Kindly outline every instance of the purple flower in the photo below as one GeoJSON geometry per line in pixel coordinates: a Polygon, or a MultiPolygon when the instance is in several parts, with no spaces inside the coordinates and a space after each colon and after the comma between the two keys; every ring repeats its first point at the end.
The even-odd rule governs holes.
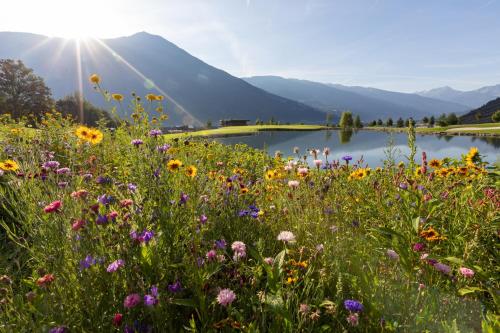
{"type": "Polygon", "coordinates": [[[150,129],[149,135],[152,137],[157,137],[161,135],[162,135],[162,131],[159,129],[152,129],[151,131],[150,129]]]}
{"type": "Polygon", "coordinates": [[[48,161],[44,163],[43,163],[42,167],[46,169],[57,169],[59,167],[60,163],[57,161],[48,161]]]}
{"type": "Polygon", "coordinates": [[[250,213],[250,211],[246,210],[241,210],[238,214],[239,218],[240,217],[248,216],[250,213]]]}
{"type": "Polygon", "coordinates": [[[408,189],[408,185],[405,183],[400,183],[399,185],[399,189],[400,188],[404,190],[408,189]]]}
{"type": "Polygon", "coordinates": [[[147,294],[147,295],[144,296],[144,304],[149,307],[151,307],[157,304],[158,300],[152,295],[147,294]]]}
{"type": "Polygon", "coordinates": [[[343,160],[347,162],[352,160],[352,156],[348,155],[346,155],[342,157],[342,161],[343,160]]]}
{"type": "Polygon", "coordinates": [[[112,182],[111,178],[110,178],[106,176],[98,176],[96,179],[96,183],[101,184],[108,184],[112,182]]]}
{"type": "Polygon", "coordinates": [[[451,270],[450,266],[437,262],[433,265],[434,268],[444,274],[449,275],[451,274],[451,270]]]}
{"type": "Polygon", "coordinates": [[[153,297],[158,297],[159,295],[158,291],[158,287],[155,285],[154,284],[151,288],[151,295],[155,296],[153,297]]]}
{"type": "Polygon", "coordinates": [[[164,153],[169,150],[171,146],[168,144],[164,144],[160,146],[156,146],[158,147],[156,148],[158,152],[164,153]]]}
{"type": "Polygon", "coordinates": [[[250,214],[251,217],[254,218],[258,218],[259,216],[259,212],[257,211],[252,211],[250,214]]]}
{"type": "Polygon", "coordinates": [[[215,246],[219,249],[225,249],[227,244],[225,240],[223,239],[219,240],[216,240],[215,242],[215,246]]]}
{"type": "Polygon", "coordinates": [[[180,281],[176,281],[175,283],[171,284],[168,285],[168,291],[172,293],[177,293],[181,292],[183,288],[182,287],[180,281]]]}
{"type": "Polygon", "coordinates": [[[145,229],[142,233],[138,234],[137,231],[134,231],[130,232],[130,237],[134,240],[138,242],[147,244],[154,236],[154,231],[145,229]]]}
{"type": "Polygon", "coordinates": [[[86,269],[95,264],[96,262],[96,261],[91,255],[87,255],[84,259],[80,261],[80,268],[81,270],[86,269]]]}
{"type": "Polygon", "coordinates": [[[180,202],[178,203],[183,204],[185,204],[189,198],[189,195],[185,194],[186,193],[181,193],[180,198],[180,202]]]}
{"type": "Polygon", "coordinates": [[[137,188],[137,185],[133,184],[134,183],[129,183],[127,187],[131,192],[135,192],[137,188]]]}
{"type": "Polygon", "coordinates": [[[215,261],[217,256],[217,252],[216,251],[212,249],[213,250],[211,250],[206,253],[206,257],[208,261],[215,261]]]}
{"type": "Polygon", "coordinates": [[[70,168],[66,167],[62,168],[60,168],[56,170],[56,174],[62,175],[63,174],[69,174],[70,172],[70,168]]]}
{"type": "Polygon", "coordinates": [[[83,174],[82,178],[86,181],[90,180],[93,176],[92,174],[88,173],[84,174],[83,174]]]}
{"type": "Polygon", "coordinates": [[[199,220],[201,224],[205,224],[206,223],[208,219],[207,216],[206,217],[203,213],[199,218],[199,220]]]}
{"type": "Polygon", "coordinates": [[[421,243],[415,243],[412,248],[414,252],[420,252],[424,250],[425,248],[425,244],[421,243]]]}
{"type": "Polygon", "coordinates": [[[58,186],[59,188],[63,188],[67,187],[69,183],[67,182],[58,182],[58,186]]]}
{"type": "Polygon", "coordinates": [[[56,327],[49,330],[49,333],[64,333],[68,332],[68,329],[67,328],[63,326],[58,326],[60,327],[56,327]]]}
{"type": "Polygon", "coordinates": [[[131,142],[131,144],[137,147],[138,147],[144,143],[143,140],[139,139],[133,139],[131,142]]]}
{"type": "Polygon", "coordinates": [[[103,215],[99,214],[96,220],[96,224],[98,225],[102,225],[107,223],[108,221],[108,219],[106,215],[103,215]]]}
{"type": "Polygon", "coordinates": [[[120,268],[124,266],[125,262],[125,261],[121,259],[117,259],[119,260],[116,260],[110,264],[109,265],[107,268],[107,272],[111,273],[116,271],[120,268]]]}
{"type": "Polygon", "coordinates": [[[107,195],[105,194],[98,197],[98,202],[103,205],[107,206],[108,205],[113,202],[113,197],[111,195],[107,195]]]}
{"type": "Polygon", "coordinates": [[[364,310],[364,306],[358,301],[354,300],[345,300],[344,302],[344,306],[348,311],[353,312],[361,312],[364,310]]]}

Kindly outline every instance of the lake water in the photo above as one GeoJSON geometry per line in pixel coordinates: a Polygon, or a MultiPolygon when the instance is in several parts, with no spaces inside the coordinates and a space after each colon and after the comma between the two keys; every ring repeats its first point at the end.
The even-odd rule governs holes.
{"type": "MultiPolygon", "coordinates": [[[[355,132],[348,132],[337,130],[321,131],[272,131],[258,132],[252,135],[222,138],[215,139],[222,143],[231,145],[241,143],[254,147],[267,150],[272,156],[276,151],[280,151],[284,157],[293,156],[293,147],[299,147],[301,156],[307,153],[307,149],[322,149],[329,146],[331,152],[328,160],[339,159],[345,155],[351,155],[354,161],[363,158],[364,162],[373,167],[380,166],[385,157],[385,151],[389,145],[389,141],[392,140],[397,153],[396,162],[408,160],[404,157],[409,153],[406,133],[390,133],[363,130],[355,132]]],[[[491,163],[499,162],[500,144],[500,138],[486,137],[421,135],[417,134],[416,143],[418,149],[416,159],[419,163],[422,151],[426,151],[428,159],[450,157],[459,158],[468,151],[470,147],[477,147],[485,160],[491,163]]],[[[325,158],[320,153],[321,159],[325,158]]],[[[312,162],[312,157],[307,158],[312,162]]]]}

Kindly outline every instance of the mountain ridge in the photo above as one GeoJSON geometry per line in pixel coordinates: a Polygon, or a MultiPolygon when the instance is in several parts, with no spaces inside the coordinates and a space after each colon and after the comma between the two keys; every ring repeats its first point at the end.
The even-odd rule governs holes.
{"type": "Polygon", "coordinates": [[[109,104],[93,90],[87,79],[91,74],[96,73],[101,76],[103,86],[111,92],[126,94],[134,91],[140,96],[145,96],[148,92],[165,93],[167,98],[167,110],[173,120],[169,123],[201,124],[209,120],[213,122],[226,118],[238,118],[267,120],[271,118],[284,122],[300,122],[315,123],[324,122],[325,114],[315,108],[281,97],[273,95],[202,61],[176,45],[160,36],[142,32],[122,37],[98,40],[92,39],[77,41],[28,33],[0,32],[0,58],[20,59],[38,75],[43,77],[57,99],[78,91],[78,63],[75,51],[80,47],[80,59],[84,96],[95,105],[110,108],[109,104]]]}

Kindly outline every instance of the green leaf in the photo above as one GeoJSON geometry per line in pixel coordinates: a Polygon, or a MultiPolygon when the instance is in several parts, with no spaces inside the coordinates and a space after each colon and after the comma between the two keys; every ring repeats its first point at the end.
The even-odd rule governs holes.
{"type": "Polygon", "coordinates": [[[152,252],[149,246],[142,246],[141,251],[141,256],[144,262],[148,263],[150,266],[152,262],[151,263],[152,252]]]}
{"type": "Polygon", "coordinates": [[[446,260],[453,263],[460,265],[463,265],[464,263],[465,262],[461,259],[454,257],[446,257],[445,260],[446,260]]]}
{"type": "Polygon", "coordinates": [[[466,287],[459,289],[458,292],[460,296],[464,296],[464,295],[480,291],[484,291],[486,290],[476,287],[466,287]]]}
{"type": "Polygon", "coordinates": [[[413,223],[413,227],[415,232],[418,233],[420,224],[420,217],[418,216],[414,219],[413,223]]]}

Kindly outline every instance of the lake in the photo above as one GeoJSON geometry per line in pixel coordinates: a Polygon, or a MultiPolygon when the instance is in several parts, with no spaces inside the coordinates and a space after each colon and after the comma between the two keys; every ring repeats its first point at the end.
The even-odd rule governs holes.
{"type": "MultiPolygon", "coordinates": [[[[272,156],[276,151],[280,151],[284,157],[293,156],[293,147],[299,147],[301,156],[307,153],[307,149],[322,149],[329,146],[331,152],[328,160],[339,159],[345,155],[351,155],[354,161],[363,158],[364,162],[373,167],[381,165],[391,139],[396,152],[396,162],[408,160],[404,157],[409,153],[406,133],[389,133],[365,130],[348,132],[337,130],[323,130],[321,131],[265,131],[250,135],[234,137],[217,138],[216,141],[230,145],[241,143],[257,148],[267,150],[272,156]]],[[[477,147],[488,163],[498,162],[500,149],[500,138],[492,137],[454,136],[422,135],[417,134],[416,143],[418,147],[416,161],[420,163],[421,152],[425,151],[429,160],[433,158],[440,159],[446,157],[460,158],[461,154],[465,154],[471,147],[477,147]]],[[[312,158],[308,155],[308,160],[312,163],[312,158]]],[[[320,154],[321,160],[325,157],[320,154]]]]}

